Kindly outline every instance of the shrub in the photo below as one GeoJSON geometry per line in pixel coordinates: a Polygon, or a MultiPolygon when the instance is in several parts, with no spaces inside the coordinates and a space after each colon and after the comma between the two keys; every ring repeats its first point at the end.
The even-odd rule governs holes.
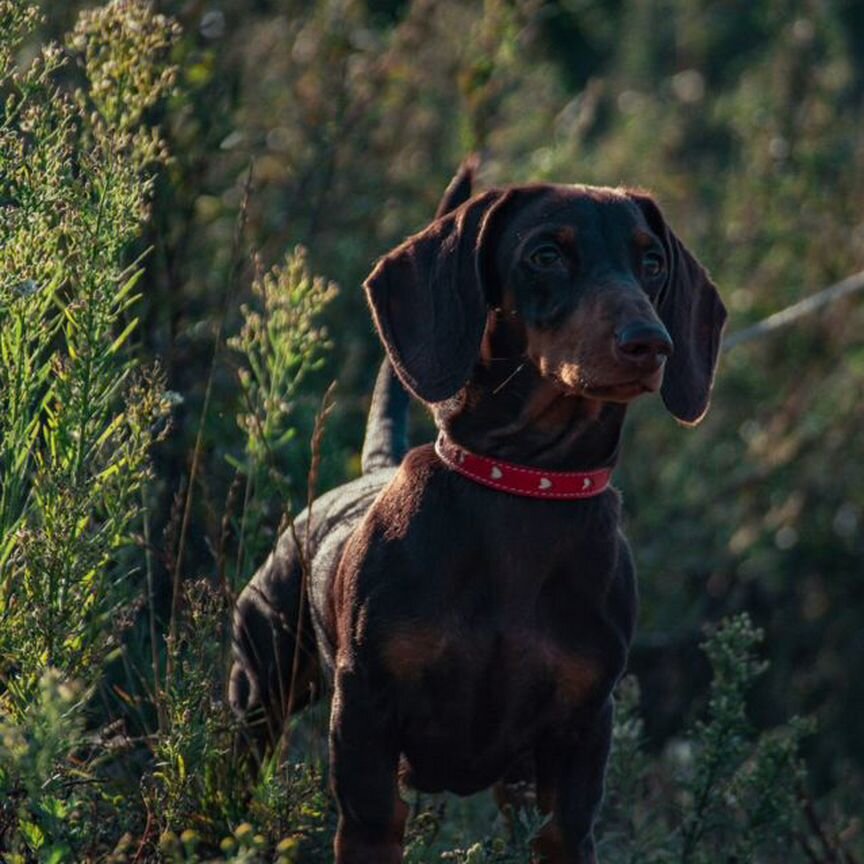
{"type": "Polygon", "coordinates": [[[0,720],[3,724],[2,783],[8,805],[0,829],[0,845],[54,861],[95,840],[75,802],[99,797],[84,791],[93,780],[80,749],[85,708],[118,645],[123,625],[122,610],[137,563],[129,548],[132,528],[141,512],[150,446],[164,434],[169,406],[158,369],[145,367],[130,348],[141,266],[125,262],[125,252],[146,219],[154,169],[167,158],[157,131],[145,123],[145,112],[173,85],[174,70],[166,62],[178,28],[137,0],[120,0],[82,15],[65,48],[51,43],[26,68],[16,65],[19,49],[39,20],[34,6],[21,0],[0,0],[0,89],[6,95],[0,114],[0,358],[0,620],[0,720]],[[65,86],[77,75],[79,86],[65,86]]]}
{"type": "Polygon", "coordinates": [[[703,647],[714,673],[705,718],[695,722],[681,738],[671,743],[658,759],[648,753],[639,711],[639,690],[635,679],[626,679],[620,687],[608,781],[609,797],[602,813],[601,849],[609,860],[623,864],[654,862],[668,864],[712,864],[719,861],[806,861],[802,850],[795,852],[796,838],[804,828],[800,797],[806,773],[799,752],[803,738],[814,731],[811,723],[795,718],[774,730],[759,732],[748,718],[747,697],[768,665],[755,654],[763,635],[744,614],[725,622],[710,635],[703,647]]]}

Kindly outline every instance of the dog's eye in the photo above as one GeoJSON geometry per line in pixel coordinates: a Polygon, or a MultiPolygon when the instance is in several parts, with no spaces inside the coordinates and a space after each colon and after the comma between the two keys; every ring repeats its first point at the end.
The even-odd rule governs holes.
{"type": "Polygon", "coordinates": [[[655,279],[662,275],[665,271],[665,262],[663,256],[656,252],[647,252],[643,259],[643,272],[646,278],[655,279]]]}
{"type": "Polygon", "coordinates": [[[540,269],[550,269],[559,265],[562,261],[562,257],[558,247],[548,243],[540,246],[533,250],[528,257],[529,262],[534,266],[540,269]]]}

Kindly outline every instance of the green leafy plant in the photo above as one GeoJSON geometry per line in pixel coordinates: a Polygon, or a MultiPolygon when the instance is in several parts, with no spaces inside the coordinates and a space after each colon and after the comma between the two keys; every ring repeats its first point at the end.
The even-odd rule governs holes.
{"type": "MultiPolygon", "coordinates": [[[[237,571],[242,574],[245,559],[258,562],[268,549],[254,538],[262,536],[261,527],[274,500],[281,509],[280,518],[291,513],[292,486],[283,455],[296,436],[296,400],[308,374],[320,368],[327,351],[332,347],[326,329],[319,323],[321,313],[338,293],[335,284],[310,273],[305,248],[297,247],[283,262],[264,273],[259,272],[252,284],[253,303],[241,306],[243,322],[239,333],[227,341],[241,359],[238,372],[242,401],[237,420],[245,440],[245,459],[231,460],[234,467],[245,479],[238,538],[237,571]]],[[[264,542],[269,543],[268,535],[264,534],[264,542]]]]}
{"type": "Polygon", "coordinates": [[[740,862],[806,860],[803,850],[794,851],[804,824],[800,794],[806,774],[800,754],[801,741],[815,730],[812,723],[796,718],[776,729],[759,732],[748,717],[747,697],[768,665],[755,654],[763,636],[743,614],[722,623],[703,644],[713,672],[705,720],[701,719],[659,760],[647,753],[638,706],[639,692],[634,678],[623,681],[618,701],[608,782],[609,796],[602,814],[601,849],[615,862],[662,862],[668,864],[707,864],[721,860],[740,862]]]}
{"type": "Polygon", "coordinates": [[[85,83],[70,94],[53,81],[68,64],[67,53],[52,44],[24,71],[12,64],[15,43],[36,20],[32,9],[18,0],[4,0],[2,15],[18,25],[4,32],[6,65],[0,79],[9,91],[0,122],[0,197],[5,202],[0,214],[0,399],[11,408],[0,416],[0,489],[0,614],[5,616],[0,657],[15,655],[15,672],[3,664],[4,708],[20,713],[46,667],[56,667],[73,677],[89,675],[101,662],[112,643],[110,617],[119,595],[111,589],[125,578],[121,553],[141,504],[141,488],[148,474],[147,450],[163,429],[168,409],[158,372],[144,371],[126,344],[137,323],[134,313],[141,268],[124,262],[124,251],[141,230],[152,185],[151,167],[166,157],[154,129],[137,125],[144,111],[170,87],[174,72],[165,67],[154,82],[132,71],[148,55],[155,70],[165,59],[177,29],[142,3],[116,2],[81,17],[70,41],[71,53],[81,55],[85,83]]]}
{"type": "Polygon", "coordinates": [[[73,844],[93,842],[75,805],[78,789],[94,781],[74,765],[87,699],[99,682],[124,626],[118,612],[131,595],[127,584],[134,567],[128,549],[149,472],[150,446],[164,434],[169,407],[159,371],[145,368],[130,348],[142,266],[126,262],[126,252],[145,222],[155,169],[167,158],[157,131],[143,122],[146,111],[172,87],[174,73],[167,56],[178,34],[176,26],[138,0],[119,0],[81,16],[66,48],[51,43],[25,68],[17,66],[18,49],[38,22],[36,8],[22,0],[0,0],[0,87],[4,93],[0,127],[0,404],[0,469],[0,715],[6,743],[0,755],[3,783],[12,800],[25,797],[0,830],[6,844],[52,861],[71,853],[73,844]],[[80,85],[70,90],[60,81],[72,73],[72,60],[80,60],[80,85]]]}
{"type": "MultiPolygon", "coordinates": [[[[228,860],[253,861],[273,852],[280,861],[302,860],[296,856],[329,852],[331,832],[324,830],[334,816],[317,766],[272,757],[254,771],[248,758],[237,749],[238,728],[224,701],[224,682],[229,662],[225,624],[230,614],[235,592],[229,582],[202,580],[184,584],[184,612],[168,645],[170,674],[159,697],[164,722],[154,745],[156,769],[146,784],[151,808],[163,829],[159,846],[170,860],[197,861],[198,847],[212,851],[218,847],[228,860]]],[[[316,318],[336,293],[336,286],[310,274],[304,250],[297,248],[282,264],[257,277],[252,286],[253,304],[243,306],[241,331],[227,342],[235,353],[243,397],[237,419],[245,439],[244,458],[230,460],[238,473],[235,488],[244,488],[236,520],[236,570],[241,572],[244,555],[255,561],[261,550],[254,539],[268,519],[267,505],[274,497],[280,508],[277,520],[290,519],[291,483],[283,461],[287,450],[296,447],[295,402],[302,380],[319,365],[329,343],[316,318]]],[[[221,543],[217,570],[223,569],[226,550],[221,543]]]]}
{"type": "Polygon", "coordinates": [[[85,786],[93,780],[84,762],[74,767],[67,764],[70,748],[80,748],[84,742],[83,716],[80,710],[81,701],[86,695],[77,684],[63,681],[55,670],[46,670],[40,678],[36,692],[26,711],[16,723],[8,714],[0,714],[0,805],[0,849],[6,844],[15,857],[25,860],[21,853],[36,853],[42,861],[59,862],[67,860],[79,836],[80,820],[73,815],[90,798],[85,786]],[[2,829],[12,823],[16,826],[15,833],[4,841],[2,829]]]}

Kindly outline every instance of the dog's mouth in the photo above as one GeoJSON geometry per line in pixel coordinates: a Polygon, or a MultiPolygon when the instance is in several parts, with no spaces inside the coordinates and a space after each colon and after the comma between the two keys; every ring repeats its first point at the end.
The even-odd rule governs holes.
{"type": "Polygon", "coordinates": [[[594,399],[605,401],[628,402],[646,393],[654,393],[658,392],[663,382],[664,366],[660,365],[654,372],[636,379],[610,384],[601,384],[587,383],[582,388],[582,395],[594,399]]]}
{"type": "Polygon", "coordinates": [[[540,362],[535,364],[541,376],[551,381],[567,395],[602,401],[627,403],[644,394],[658,393],[662,385],[665,367],[664,357],[653,370],[645,370],[640,373],[632,369],[618,369],[613,366],[606,370],[593,370],[581,364],[573,363],[552,364],[540,362]],[[630,377],[625,377],[629,373],[630,377]]]}

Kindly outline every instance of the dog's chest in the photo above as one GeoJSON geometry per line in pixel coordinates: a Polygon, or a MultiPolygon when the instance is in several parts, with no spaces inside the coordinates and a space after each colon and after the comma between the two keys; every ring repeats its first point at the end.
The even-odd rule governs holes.
{"type": "Polygon", "coordinates": [[[581,706],[593,700],[610,673],[617,675],[618,654],[603,651],[603,635],[597,627],[592,633],[584,626],[571,645],[558,640],[546,630],[526,625],[494,626],[489,621],[480,625],[451,616],[444,622],[415,623],[410,627],[398,628],[385,642],[382,651],[385,668],[408,694],[422,692],[438,705],[456,701],[465,707],[480,712],[495,711],[502,716],[523,702],[540,710],[556,706],[565,710],[581,706]]]}
{"type": "Polygon", "coordinates": [[[395,708],[400,746],[412,768],[412,781],[421,789],[448,789],[463,793],[495,782],[513,761],[550,735],[559,734],[604,703],[625,663],[631,589],[624,543],[618,531],[616,497],[572,507],[541,501],[528,508],[516,498],[449,484],[433,490],[440,506],[420,507],[403,536],[391,539],[382,525],[375,543],[362,549],[364,565],[357,573],[350,660],[363,665],[383,712],[395,708]]]}
{"type": "Polygon", "coordinates": [[[477,508],[457,519],[455,507],[430,530],[428,525],[422,565],[407,556],[388,560],[386,586],[378,579],[376,600],[371,598],[370,611],[377,620],[372,641],[377,646],[386,674],[404,696],[409,712],[418,704],[441,716],[441,722],[474,723],[477,716],[542,722],[546,714],[562,715],[597,700],[620,673],[624,651],[614,596],[620,573],[620,536],[614,527],[614,511],[600,506],[592,520],[574,519],[568,508],[550,507],[528,519],[516,502],[493,495],[482,520],[474,518],[477,508]]]}
{"type": "Polygon", "coordinates": [[[528,753],[553,730],[568,728],[581,711],[604,702],[618,674],[619,656],[614,652],[603,653],[601,645],[568,646],[529,626],[511,630],[459,627],[455,622],[450,626],[425,625],[395,633],[385,644],[385,659],[399,708],[401,746],[411,770],[409,783],[427,791],[446,789],[465,794],[492,783],[518,755],[528,753]]]}

